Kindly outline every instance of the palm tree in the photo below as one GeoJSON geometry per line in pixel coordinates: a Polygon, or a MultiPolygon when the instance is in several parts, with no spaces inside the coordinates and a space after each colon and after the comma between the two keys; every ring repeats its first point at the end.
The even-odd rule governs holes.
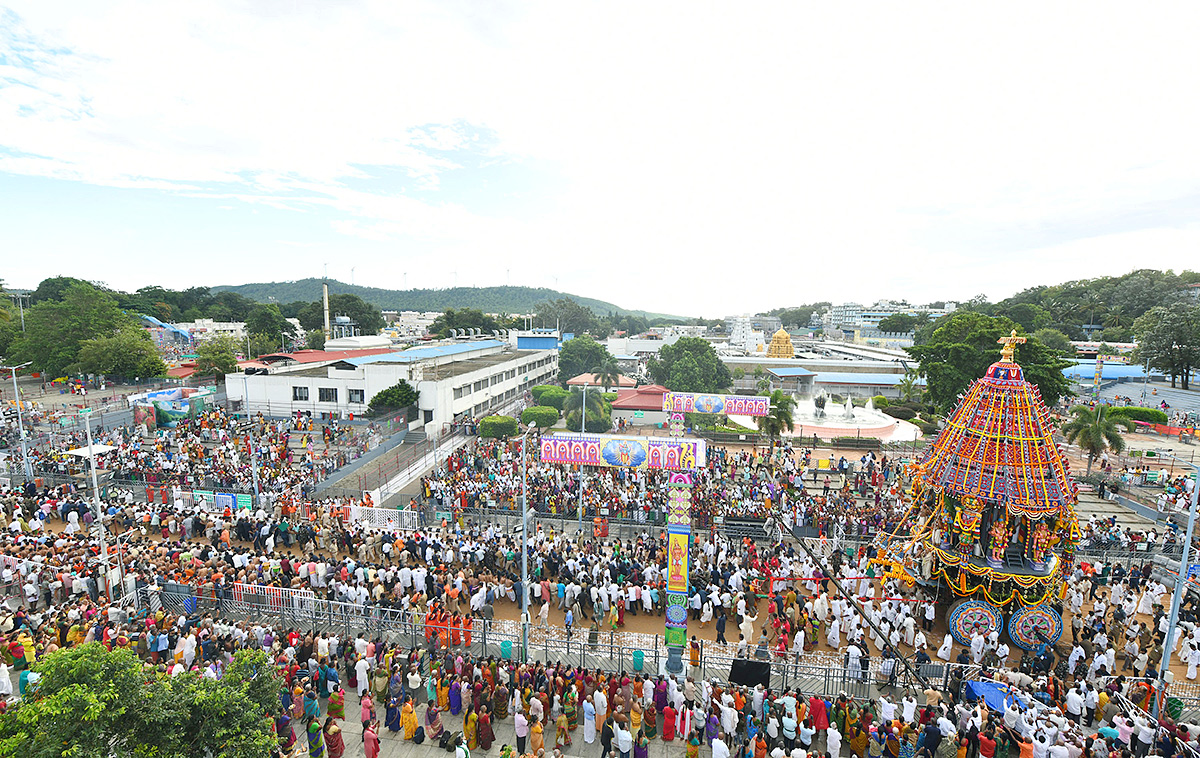
{"type": "Polygon", "coordinates": [[[598,384],[602,386],[606,392],[612,385],[618,385],[619,377],[622,376],[622,372],[616,360],[610,355],[604,357],[598,365],[592,368],[590,372],[593,376],[593,380],[598,384]]]}
{"type": "Polygon", "coordinates": [[[776,390],[770,393],[771,405],[769,414],[756,419],[760,431],[768,435],[771,441],[772,452],[777,439],[785,430],[789,432],[793,430],[793,411],[796,405],[795,398],[781,390],[776,390]]]}
{"type": "MultiPolygon", "coordinates": [[[[563,411],[565,417],[569,414],[580,410],[583,404],[584,392],[578,388],[572,388],[570,394],[564,401],[563,411]]],[[[598,392],[593,391],[587,394],[587,416],[595,418],[603,414],[604,408],[603,400],[598,392]]]]}
{"type": "Polygon", "coordinates": [[[1071,410],[1073,418],[1063,426],[1061,431],[1068,442],[1079,445],[1088,455],[1088,475],[1096,458],[1108,450],[1118,454],[1124,450],[1125,443],[1118,427],[1122,427],[1131,432],[1134,426],[1130,420],[1122,417],[1111,417],[1104,405],[1095,409],[1082,405],[1076,405],[1071,410]]]}
{"type": "Polygon", "coordinates": [[[920,374],[916,370],[908,369],[900,380],[897,386],[899,392],[903,400],[909,402],[920,399],[923,394],[924,390],[923,386],[919,383],[920,374]]]}
{"type": "Polygon", "coordinates": [[[1109,310],[1103,321],[1103,326],[1106,328],[1123,326],[1128,321],[1124,307],[1118,305],[1109,310]]]}

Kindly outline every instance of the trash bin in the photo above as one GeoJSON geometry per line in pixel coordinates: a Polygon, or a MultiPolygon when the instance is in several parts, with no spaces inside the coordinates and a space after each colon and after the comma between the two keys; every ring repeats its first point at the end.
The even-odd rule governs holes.
{"type": "Polygon", "coordinates": [[[501,642],[501,658],[505,660],[512,660],[512,642],[509,640],[505,640],[501,642]]]}
{"type": "Polygon", "coordinates": [[[643,670],[644,660],[644,650],[638,649],[633,652],[633,670],[639,672],[643,670]]]}

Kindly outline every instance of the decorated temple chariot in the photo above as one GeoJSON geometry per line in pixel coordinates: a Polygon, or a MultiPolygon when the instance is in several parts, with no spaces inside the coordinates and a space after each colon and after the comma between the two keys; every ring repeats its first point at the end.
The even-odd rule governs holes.
{"type": "Polygon", "coordinates": [[[1025,341],[1014,333],[1002,339],[1001,358],[967,389],[945,427],[912,472],[909,511],[904,521],[914,525],[906,536],[885,536],[881,560],[894,566],[947,606],[950,631],[961,644],[969,644],[974,633],[1006,632],[1016,646],[1030,651],[1057,641],[1063,630],[1061,611],[1064,581],[1071,569],[1080,534],[1075,509],[1078,491],[1061,448],[1054,441],[1050,414],[1036,386],[1026,381],[1021,368],[1014,360],[1014,346],[1025,341]]]}

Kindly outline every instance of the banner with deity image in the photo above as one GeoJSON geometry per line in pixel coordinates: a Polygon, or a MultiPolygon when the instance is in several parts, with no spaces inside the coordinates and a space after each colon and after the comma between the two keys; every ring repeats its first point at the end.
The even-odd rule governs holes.
{"type": "Polygon", "coordinates": [[[698,413],[755,416],[767,416],[770,411],[770,398],[766,396],[716,395],[712,394],[666,392],[663,397],[663,411],[670,413],[698,413]]]}
{"type": "Polygon", "coordinates": [[[543,436],[540,443],[540,457],[543,462],[617,468],[642,469],[690,470],[706,465],[706,446],[704,440],[671,438],[586,434],[555,434],[543,436]]]}

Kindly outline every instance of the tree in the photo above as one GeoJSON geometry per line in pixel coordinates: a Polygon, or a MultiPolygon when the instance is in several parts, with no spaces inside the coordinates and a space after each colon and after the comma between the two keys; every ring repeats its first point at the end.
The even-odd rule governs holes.
{"type": "MultiPolygon", "coordinates": [[[[348,316],[358,327],[362,335],[375,335],[381,330],[384,324],[381,310],[367,302],[357,295],[346,293],[329,295],[329,307],[331,322],[335,316],[341,315],[348,316]]],[[[297,316],[303,328],[307,331],[324,329],[324,308],[322,299],[308,304],[300,309],[297,316]]]]}
{"type": "Polygon", "coordinates": [[[142,663],[130,650],[108,650],[97,642],[80,646],[62,649],[41,659],[34,667],[42,677],[35,688],[0,717],[0,757],[55,758],[65,755],[95,756],[210,755],[219,758],[247,758],[269,755],[277,743],[270,716],[278,707],[278,688],[269,660],[262,651],[239,651],[220,680],[206,679],[191,671],[175,677],[145,677],[142,663]]]}
{"type": "Polygon", "coordinates": [[[648,369],[654,381],[676,392],[720,392],[731,385],[732,379],[726,366],[721,362],[711,344],[702,338],[684,337],[672,345],[663,346],[657,358],[649,360],[648,369]]]}
{"type": "Polygon", "coordinates": [[[378,415],[415,405],[419,399],[419,393],[406,380],[402,379],[395,384],[376,393],[370,400],[368,408],[368,415],[378,415]]]}
{"type": "Polygon", "coordinates": [[[113,335],[86,340],[81,344],[77,361],[79,370],[88,373],[130,379],[135,378],[164,376],[167,369],[154,344],[145,330],[130,325],[113,335]]]}
{"type": "Polygon", "coordinates": [[[1171,376],[1172,387],[1180,380],[1182,389],[1188,390],[1191,370],[1200,364],[1200,307],[1182,302],[1177,302],[1170,305],[1153,308],[1134,322],[1134,333],[1139,337],[1139,344],[1134,357],[1139,362],[1149,359],[1151,366],[1162,370],[1171,376]]]}
{"type": "Polygon", "coordinates": [[[518,432],[517,420],[509,416],[499,415],[492,415],[481,419],[479,425],[479,436],[487,438],[501,438],[513,436],[518,432]]]}
{"type": "Polygon", "coordinates": [[[1088,455],[1088,464],[1087,473],[1090,474],[1094,460],[1107,450],[1119,454],[1125,449],[1125,443],[1118,426],[1132,432],[1134,424],[1131,420],[1121,416],[1108,413],[1103,405],[1095,409],[1082,405],[1077,405],[1071,409],[1073,418],[1063,426],[1061,431],[1068,442],[1079,445],[1088,455]]]}
{"type": "Polygon", "coordinates": [[[481,336],[485,335],[491,338],[493,330],[498,330],[501,326],[497,320],[476,309],[461,309],[447,308],[430,326],[429,331],[442,337],[449,337],[451,329],[464,330],[479,329],[481,336]]]}
{"type": "Polygon", "coordinates": [[[1066,334],[1058,330],[1049,327],[1039,329],[1031,335],[1048,348],[1059,351],[1066,354],[1075,355],[1075,349],[1072,345],[1066,334]]]}
{"type": "Polygon", "coordinates": [[[45,299],[26,310],[26,331],[16,336],[10,349],[12,358],[18,362],[32,361],[35,369],[55,377],[62,375],[78,368],[77,362],[81,344],[88,340],[116,335],[123,328],[139,328],[134,320],[122,312],[111,295],[87,283],[75,281],[69,284],[61,292],[61,300],[45,299]]]}
{"type": "Polygon", "coordinates": [[[276,304],[260,304],[255,306],[247,318],[245,324],[245,328],[250,334],[263,335],[272,338],[275,344],[279,344],[281,335],[290,339],[295,336],[295,326],[287,321],[276,304]]]}
{"type": "Polygon", "coordinates": [[[540,393],[537,397],[538,405],[543,406],[550,407],[560,411],[562,410],[570,394],[567,390],[557,386],[553,386],[548,389],[540,393]]]}
{"type": "MultiPolygon", "coordinates": [[[[907,348],[908,352],[920,362],[920,370],[927,378],[927,394],[944,413],[950,411],[958,403],[958,395],[964,392],[971,383],[984,375],[989,365],[999,359],[999,337],[1008,335],[1017,325],[1007,318],[990,316],[970,311],[958,311],[942,318],[927,343],[907,348]]],[[[1046,404],[1052,405],[1071,391],[1063,369],[1072,364],[1031,336],[1026,343],[1017,346],[1015,360],[1021,365],[1026,379],[1038,387],[1046,404]]]]}
{"type": "Polygon", "coordinates": [[[559,414],[557,410],[548,406],[534,406],[526,409],[522,412],[521,418],[521,422],[528,426],[532,425],[544,429],[549,428],[555,425],[559,419],[559,414]]]}
{"type": "Polygon", "coordinates": [[[907,369],[897,386],[901,398],[906,402],[912,402],[920,400],[924,392],[924,388],[920,381],[920,373],[913,369],[907,369]]]}
{"type": "Polygon", "coordinates": [[[556,300],[546,301],[538,305],[536,311],[536,318],[541,325],[548,328],[556,327],[564,334],[571,333],[577,335],[587,332],[596,326],[596,317],[591,309],[578,303],[570,298],[560,298],[556,300]]]}
{"type": "MultiPolygon", "coordinates": [[[[580,388],[572,388],[563,405],[563,411],[569,415],[574,414],[577,418],[579,409],[583,406],[585,393],[580,388]]],[[[587,413],[588,417],[601,416],[605,413],[607,404],[596,390],[586,393],[587,413]]],[[[573,428],[578,430],[578,424],[573,428]]]]}
{"type": "Polygon", "coordinates": [[[879,330],[883,332],[896,333],[907,333],[913,330],[917,323],[917,319],[912,315],[905,313],[895,313],[881,320],[878,325],[879,330]]]}
{"type": "Polygon", "coordinates": [[[606,391],[613,386],[619,386],[619,379],[623,374],[616,360],[610,355],[606,355],[600,362],[590,370],[596,383],[600,385],[606,391]]]}
{"type": "Polygon", "coordinates": [[[75,285],[82,285],[95,289],[95,285],[91,283],[77,278],[64,276],[58,276],[42,280],[36,289],[29,294],[29,302],[33,305],[43,302],[58,302],[63,300],[68,289],[75,285]]]}
{"type": "Polygon", "coordinates": [[[196,350],[197,358],[197,366],[196,373],[203,376],[214,376],[222,380],[225,375],[237,372],[237,363],[238,341],[229,336],[219,336],[200,342],[196,350]]]}
{"type": "Polygon", "coordinates": [[[768,415],[756,418],[758,428],[770,438],[773,449],[776,442],[785,430],[789,432],[793,431],[793,413],[796,403],[795,398],[781,390],[776,390],[770,393],[771,403],[768,415]]]}
{"type": "MultiPolygon", "coordinates": [[[[600,434],[610,432],[612,427],[611,416],[607,411],[603,413],[593,413],[590,409],[590,398],[589,401],[589,411],[587,416],[584,420],[584,427],[586,432],[600,434]]],[[[566,415],[566,426],[568,430],[577,432],[580,427],[580,416],[578,412],[574,412],[566,415]]]]}
{"type": "Polygon", "coordinates": [[[565,342],[559,352],[559,374],[560,382],[564,384],[570,379],[588,371],[594,366],[601,365],[607,358],[612,358],[605,346],[597,342],[588,335],[582,335],[565,342]]]}

